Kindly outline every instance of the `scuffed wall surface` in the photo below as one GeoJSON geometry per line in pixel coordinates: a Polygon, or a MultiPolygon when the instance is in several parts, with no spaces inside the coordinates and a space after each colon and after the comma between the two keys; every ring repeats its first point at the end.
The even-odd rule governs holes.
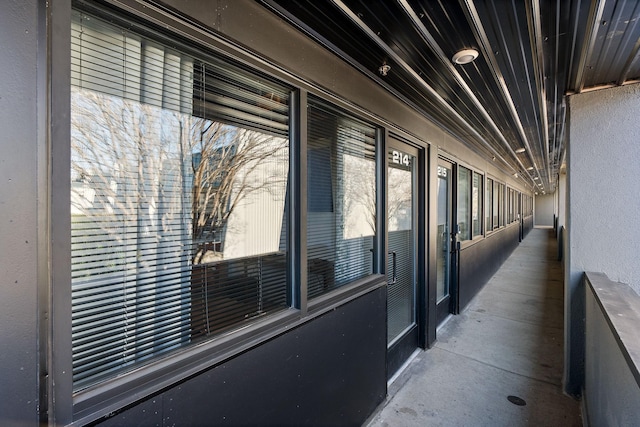
{"type": "Polygon", "coordinates": [[[36,425],[38,400],[37,375],[37,244],[38,240],[37,213],[37,92],[36,88],[37,68],[38,7],[36,1],[6,0],[0,6],[0,113],[0,349],[0,425],[36,425]]]}
{"type": "Polygon", "coordinates": [[[640,213],[640,199],[638,191],[640,176],[640,84],[575,95],[570,98],[570,147],[568,159],[570,171],[570,212],[571,216],[570,235],[572,270],[603,272],[612,280],[630,284],[636,292],[640,294],[640,265],[638,261],[637,248],[640,235],[638,220],[640,213]]]}

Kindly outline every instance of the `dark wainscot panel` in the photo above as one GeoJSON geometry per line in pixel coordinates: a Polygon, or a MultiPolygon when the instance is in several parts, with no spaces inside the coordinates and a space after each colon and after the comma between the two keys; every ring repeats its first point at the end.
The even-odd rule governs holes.
{"type": "Polygon", "coordinates": [[[162,414],[162,425],[207,426],[360,426],[386,397],[386,287],[380,287],[356,299],[338,307],[284,334],[138,404],[103,421],[100,426],[135,426],[157,425],[158,415],[162,414]]]}
{"type": "Polygon", "coordinates": [[[463,311],[464,309],[509,256],[518,245],[519,241],[519,224],[512,224],[506,228],[496,231],[477,243],[467,247],[461,250],[460,255],[459,296],[459,312],[463,311]]]}

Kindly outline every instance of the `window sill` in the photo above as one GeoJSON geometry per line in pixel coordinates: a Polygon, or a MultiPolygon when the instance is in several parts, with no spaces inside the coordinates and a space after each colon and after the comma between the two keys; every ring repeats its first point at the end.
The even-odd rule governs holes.
{"type": "Polygon", "coordinates": [[[349,284],[317,297],[309,301],[308,310],[310,316],[314,316],[326,312],[355,299],[371,291],[387,284],[385,275],[372,275],[349,284]]]}

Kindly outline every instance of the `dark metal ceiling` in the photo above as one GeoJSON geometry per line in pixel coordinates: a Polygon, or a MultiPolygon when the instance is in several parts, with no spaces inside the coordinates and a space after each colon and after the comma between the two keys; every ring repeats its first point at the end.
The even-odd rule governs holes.
{"type": "Polygon", "coordinates": [[[502,169],[518,176],[529,186],[544,192],[554,192],[559,169],[564,159],[565,145],[566,94],[640,81],[640,0],[564,0],[300,0],[261,0],[261,2],[412,106],[487,157],[493,158],[502,169]],[[475,48],[480,56],[473,62],[463,65],[454,64],[451,59],[456,52],[466,48],[475,48]],[[383,63],[392,67],[385,76],[378,72],[383,63]]]}

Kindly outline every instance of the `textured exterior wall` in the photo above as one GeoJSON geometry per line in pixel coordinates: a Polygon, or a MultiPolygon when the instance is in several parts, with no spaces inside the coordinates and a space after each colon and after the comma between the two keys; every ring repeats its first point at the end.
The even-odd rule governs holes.
{"type": "Polygon", "coordinates": [[[640,85],[632,85],[574,95],[569,98],[569,136],[567,158],[568,177],[567,188],[567,241],[569,253],[565,254],[565,387],[569,393],[579,394],[584,380],[584,290],[582,279],[584,271],[603,272],[612,280],[630,284],[636,292],[640,292],[640,267],[636,250],[640,234],[637,222],[640,203],[637,186],[640,181],[640,146],[637,139],[640,134],[640,85]]]}
{"type": "Polygon", "coordinates": [[[571,232],[572,270],[604,272],[611,280],[630,284],[635,291],[640,293],[640,266],[636,250],[640,234],[638,219],[640,211],[640,198],[638,194],[638,183],[640,179],[640,84],[592,92],[570,97],[570,148],[568,160],[570,170],[569,197],[571,220],[571,232]]]}
{"type": "Polygon", "coordinates": [[[38,400],[37,371],[37,268],[38,250],[37,188],[38,122],[36,105],[38,14],[37,1],[7,0],[0,3],[0,130],[0,242],[0,367],[0,425],[36,425],[38,400]]]}
{"type": "Polygon", "coordinates": [[[554,195],[535,196],[535,206],[534,210],[535,224],[537,226],[553,226],[554,204],[554,195]]]}

